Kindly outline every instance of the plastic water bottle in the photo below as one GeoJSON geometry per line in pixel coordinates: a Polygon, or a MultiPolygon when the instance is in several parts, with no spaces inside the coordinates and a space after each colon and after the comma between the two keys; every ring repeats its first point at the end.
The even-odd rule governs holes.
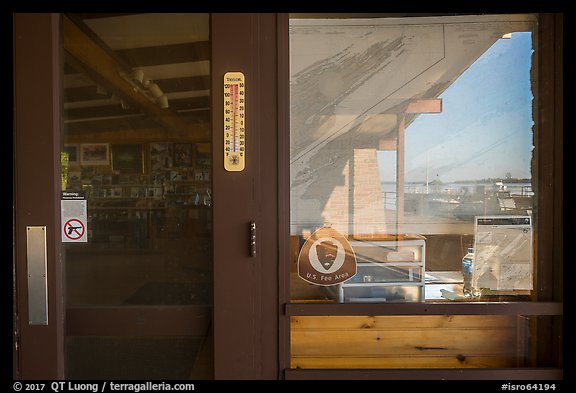
{"type": "Polygon", "coordinates": [[[211,207],[211,194],[209,189],[206,189],[205,192],[203,200],[204,205],[208,207],[211,207]]]}
{"type": "Polygon", "coordinates": [[[480,291],[472,286],[472,278],[474,259],[474,248],[468,248],[467,254],[463,257],[462,262],[463,284],[463,292],[464,296],[469,297],[480,297],[480,291]]]}

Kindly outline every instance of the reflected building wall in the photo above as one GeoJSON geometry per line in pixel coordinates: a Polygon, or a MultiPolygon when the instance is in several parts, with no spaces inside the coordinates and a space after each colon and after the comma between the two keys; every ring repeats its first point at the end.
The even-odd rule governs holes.
{"type": "MultiPolygon", "coordinates": [[[[370,217],[354,218],[355,209],[350,202],[350,194],[361,198],[372,190],[359,191],[351,178],[380,179],[378,174],[359,173],[358,167],[364,167],[354,158],[358,149],[378,150],[385,140],[398,141],[400,119],[406,129],[417,116],[406,111],[414,101],[438,98],[452,83],[498,39],[513,31],[531,31],[533,24],[527,16],[515,17],[493,17],[485,23],[476,17],[431,18],[413,18],[410,24],[395,18],[344,20],[316,19],[291,19],[290,35],[292,51],[290,59],[291,87],[291,144],[290,148],[291,168],[291,234],[300,234],[326,224],[337,225],[345,233],[354,233],[354,227],[361,231],[397,232],[396,217],[403,217],[403,211],[385,216],[378,205],[370,217]],[[353,191],[343,192],[344,187],[355,187],[353,191]]],[[[365,203],[379,203],[374,200],[357,200],[354,205],[366,207],[365,203]]],[[[408,230],[417,233],[421,231],[411,225],[408,230]]]]}

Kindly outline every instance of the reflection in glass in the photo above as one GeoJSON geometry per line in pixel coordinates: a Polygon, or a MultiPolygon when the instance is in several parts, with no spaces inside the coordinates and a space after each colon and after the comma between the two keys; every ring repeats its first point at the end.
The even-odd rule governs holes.
{"type": "MultiPolygon", "coordinates": [[[[537,86],[533,78],[535,21],[529,14],[417,18],[315,19],[303,16],[290,19],[290,115],[291,297],[294,302],[375,303],[507,301],[529,300],[535,285],[533,255],[534,172],[535,174],[533,100],[537,86]],[[319,227],[330,227],[348,238],[357,262],[357,275],[336,285],[312,285],[296,275],[304,261],[300,248],[319,227]]],[[[316,369],[505,368],[529,367],[537,363],[529,345],[537,329],[548,328],[543,318],[515,315],[351,315],[292,316],[290,331],[291,367],[316,369]]],[[[320,268],[314,274],[325,276],[320,268]]]]}
{"type": "Polygon", "coordinates": [[[74,325],[77,312],[95,316],[89,335],[82,333],[82,326],[69,326],[78,336],[67,337],[68,378],[141,378],[147,376],[159,379],[210,378],[212,365],[209,340],[212,301],[211,208],[210,92],[209,19],[207,14],[95,14],[67,15],[63,17],[64,35],[63,138],[68,160],[63,169],[63,190],[82,193],[87,201],[87,242],[71,242],[66,244],[66,298],[69,320],[74,325]],[[173,336],[161,310],[168,307],[180,307],[182,317],[175,323],[195,321],[203,326],[190,326],[190,331],[201,331],[201,336],[173,336]],[[131,311],[109,314],[118,308],[143,311],[141,315],[131,311]],[[146,330],[149,326],[159,326],[152,334],[146,330]],[[186,318],[188,314],[202,317],[186,318]]]}
{"type": "MultiPolygon", "coordinates": [[[[366,294],[354,301],[378,301],[475,300],[463,294],[463,257],[478,244],[476,217],[517,216],[531,219],[534,209],[533,172],[535,168],[533,153],[534,120],[532,112],[535,83],[532,79],[534,19],[528,15],[417,18],[319,19],[290,19],[290,105],[291,141],[290,146],[291,232],[294,255],[308,236],[320,227],[329,226],[347,236],[385,249],[397,240],[424,241],[425,258],[415,266],[423,280],[407,280],[396,287],[400,293],[404,285],[426,286],[424,296],[397,297],[390,288],[370,281],[344,284],[351,291],[366,294]]],[[[532,228],[530,223],[527,236],[518,240],[524,252],[507,240],[483,238],[503,259],[482,255],[495,280],[481,289],[481,299],[494,301],[529,296],[533,287],[532,228]]],[[[315,287],[299,281],[293,272],[292,300],[343,301],[342,288],[315,287]]],[[[359,262],[359,274],[379,268],[385,261],[359,262]]],[[[474,283],[488,282],[473,276],[474,283]]],[[[482,274],[479,270],[471,268],[472,275],[482,274]]],[[[409,260],[396,261],[399,268],[409,260]]],[[[400,241],[395,245],[401,252],[403,247],[400,241]]]]}

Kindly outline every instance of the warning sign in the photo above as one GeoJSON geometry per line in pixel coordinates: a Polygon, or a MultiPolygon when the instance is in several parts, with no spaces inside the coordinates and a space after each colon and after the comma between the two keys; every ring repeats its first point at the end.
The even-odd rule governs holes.
{"type": "Polygon", "coordinates": [[[65,236],[72,241],[75,241],[79,239],[84,235],[85,231],[85,226],[83,222],[77,219],[69,219],[64,225],[65,236]]]}
{"type": "Polygon", "coordinates": [[[67,191],[62,192],[61,201],[62,242],[78,242],[87,243],[87,202],[83,193],[79,192],[74,192],[67,191]]]}
{"type": "Polygon", "coordinates": [[[348,240],[341,234],[332,228],[328,227],[323,227],[314,232],[306,241],[301,249],[298,261],[298,273],[299,277],[308,282],[316,285],[325,286],[335,285],[351,279],[357,272],[356,256],[348,240]]]}

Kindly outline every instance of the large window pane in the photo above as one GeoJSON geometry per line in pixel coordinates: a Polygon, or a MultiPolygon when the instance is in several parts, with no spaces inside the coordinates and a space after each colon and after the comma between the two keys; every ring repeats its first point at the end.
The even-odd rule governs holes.
{"type": "Polygon", "coordinates": [[[295,16],[290,20],[290,161],[292,272],[292,301],[318,300],[344,302],[494,301],[528,299],[535,287],[533,246],[535,209],[534,100],[537,84],[533,77],[535,58],[535,19],[529,15],[490,15],[478,16],[415,18],[320,19],[295,16]],[[330,227],[349,241],[357,262],[356,276],[339,283],[316,282],[299,273],[303,247],[319,228],[330,227]]]}

